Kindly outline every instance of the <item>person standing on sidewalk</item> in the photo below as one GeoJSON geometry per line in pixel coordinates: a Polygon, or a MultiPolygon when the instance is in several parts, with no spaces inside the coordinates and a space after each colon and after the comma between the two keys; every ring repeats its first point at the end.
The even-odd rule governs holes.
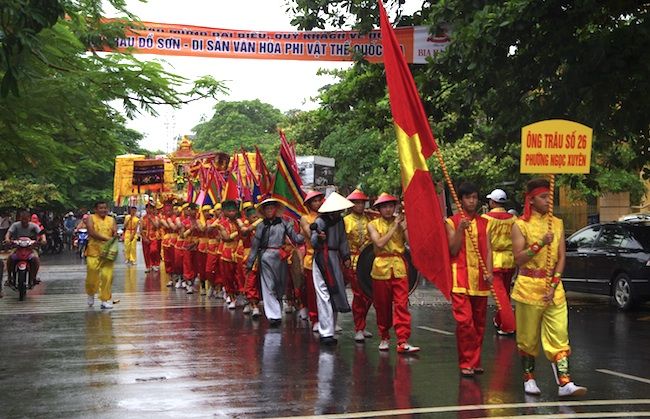
{"type": "Polygon", "coordinates": [[[369,199],[360,189],[356,189],[346,198],[354,204],[349,214],[344,217],[344,223],[351,254],[351,262],[349,267],[344,269],[353,293],[352,311],[355,328],[354,340],[357,342],[364,342],[366,338],[373,337],[372,333],[366,330],[366,320],[367,314],[372,304],[372,299],[363,292],[360,286],[356,271],[358,259],[362,248],[370,242],[367,226],[371,220],[365,213],[365,205],[369,199]]]}
{"type": "Polygon", "coordinates": [[[496,188],[488,195],[490,211],[482,216],[488,221],[487,229],[489,234],[492,253],[494,291],[500,303],[500,308],[496,313],[493,321],[497,334],[503,336],[512,336],[515,332],[515,322],[514,313],[510,300],[510,288],[515,266],[512,250],[511,230],[516,218],[505,210],[504,205],[508,199],[505,191],[496,188]]]}
{"type": "Polygon", "coordinates": [[[112,300],[112,287],[114,262],[100,259],[102,248],[108,241],[117,236],[116,224],[113,217],[108,216],[108,206],[106,202],[100,201],[95,204],[95,210],[94,214],[90,215],[87,221],[87,226],[89,237],[89,241],[86,250],[86,260],[87,268],[86,283],[87,303],[90,307],[94,305],[95,295],[98,291],[102,309],[110,309],[113,307],[112,300]]]}
{"type": "Polygon", "coordinates": [[[520,268],[511,297],[517,302],[515,308],[517,334],[516,338],[522,361],[524,386],[525,393],[533,395],[542,394],[535,380],[535,359],[540,350],[540,342],[546,356],[551,362],[558,386],[558,396],[581,396],[587,394],[587,388],[575,385],[570,376],[568,358],[571,352],[568,334],[568,307],[561,279],[565,264],[565,245],[563,223],[561,219],[553,217],[551,221],[552,228],[549,232],[550,185],[548,180],[539,178],[528,181],[524,213],[515,223],[512,229],[512,239],[515,261],[520,268]],[[546,280],[548,274],[547,265],[549,251],[553,277],[548,285],[546,280]]]}
{"type": "Polygon", "coordinates": [[[124,224],[124,230],[123,237],[124,243],[125,263],[128,265],[136,265],[137,255],[138,230],[139,228],[140,220],[137,216],[137,207],[129,207],[129,214],[125,217],[124,224]]]}

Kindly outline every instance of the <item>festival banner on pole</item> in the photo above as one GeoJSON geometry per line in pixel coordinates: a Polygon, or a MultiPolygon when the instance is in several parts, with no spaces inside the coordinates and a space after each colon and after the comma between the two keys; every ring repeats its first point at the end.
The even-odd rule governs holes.
{"type": "Polygon", "coordinates": [[[567,173],[576,174],[586,174],[590,172],[591,155],[593,131],[590,127],[576,122],[565,120],[544,120],[523,127],[521,133],[522,148],[520,166],[521,173],[553,174],[567,173]]]}
{"type": "MultiPolygon", "coordinates": [[[[375,30],[365,34],[355,31],[302,31],[286,32],[239,30],[202,27],[185,25],[142,22],[131,25],[124,38],[115,39],[116,51],[162,55],[233,58],[321,61],[352,61],[359,55],[371,62],[383,62],[383,49],[380,30],[375,30]]],[[[426,63],[426,58],[444,49],[449,43],[448,27],[442,26],[439,34],[431,35],[428,28],[424,26],[395,28],[395,32],[402,51],[408,63],[421,64],[426,63]]],[[[107,47],[104,51],[112,51],[107,47]]]]}

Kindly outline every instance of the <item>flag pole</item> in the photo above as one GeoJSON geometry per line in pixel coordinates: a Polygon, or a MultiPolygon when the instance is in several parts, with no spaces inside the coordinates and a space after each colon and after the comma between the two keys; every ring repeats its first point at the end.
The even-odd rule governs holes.
{"type": "MultiPolygon", "coordinates": [[[[440,148],[438,148],[435,153],[443,172],[445,180],[449,188],[454,202],[460,213],[462,218],[466,218],[466,216],[454,187],[445,162],[442,155],[440,148]]],[[[473,248],[477,255],[480,267],[484,275],[488,274],[488,270],[484,260],[480,253],[477,239],[474,235],[470,223],[470,226],[467,230],[468,235],[473,248]]],[[[498,310],[502,309],[499,301],[494,288],[493,281],[490,281],[490,289],[494,300],[498,310]]]]}
{"type": "MultiPolygon", "coordinates": [[[[553,218],[554,200],[555,178],[555,174],[549,174],[549,198],[548,221],[548,231],[551,232],[553,231],[553,218]]],[[[552,253],[549,244],[549,248],[547,252],[546,267],[547,275],[546,282],[546,286],[547,292],[553,278],[552,253]]]]}

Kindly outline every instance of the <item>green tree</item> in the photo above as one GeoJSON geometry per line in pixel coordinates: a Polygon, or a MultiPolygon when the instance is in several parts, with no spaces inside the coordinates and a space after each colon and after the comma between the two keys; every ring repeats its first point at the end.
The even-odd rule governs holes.
{"type": "MultiPolygon", "coordinates": [[[[387,4],[399,25],[428,24],[433,32],[444,23],[452,27],[450,46],[445,51],[432,58],[426,66],[411,66],[435,135],[445,149],[455,142],[487,145],[484,151],[495,157],[499,168],[493,181],[523,180],[518,174],[518,146],[521,127],[537,120],[558,118],[575,120],[595,128],[592,173],[585,176],[562,176],[560,182],[570,185],[583,196],[596,196],[605,191],[632,190],[634,199],[640,198],[642,189],[638,175],[648,161],[650,152],[650,125],[648,118],[650,80],[647,76],[650,62],[650,26],[647,21],[650,4],[628,0],[586,0],[581,2],[520,0],[496,1],[453,0],[423,3],[421,9],[412,16],[400,16],[400,0],[387,4]]],[[[329,25],[367,30],[378,22],[376,1],[366,0],[332,0],[314,1],[295,0],[289,1],[296,25],[305,29],[329,25]]],[[[325,97],[320,107],[334,113],[328,119],[347,118],[343,113],[356,112],[356,108],[330,107],[330,98],[325,97]]],[[[369,74],[352,71],[336,85],[355,85],[357,79],[365,79],[369,74]]],[[[368,70],[377,83],[384,83],[380,64],[377,70],[368,70]]],[[[465,174],[474,174],[476,183],[482,183],[482,172],[466,167],[465,174]]],[[[344,88],[343,95],[358,94],[365,98],[365,91],[344,88]]],[[[358,104],[358,97],[348,96],[349,104],[358,104]]],[[[328,86],[327,92],[336,91],[338,87],[328,86]]]]}
{"type": "MultiPolygon", "coordinates": [[[[226,91],[221,84],[209,77],[199,79],[189,91],[178,92],[185,79],[165,71],[157,61],[142,62],[128,54],[98,54],[92,50],[108,39],[113,39],[122,33],[119,24],[105,24],[99,19],[101,8],[91,10],[93,5],[99,7],[102,3],[93,1],[61,2],[68,19],[58,16],[54,23],[38,13],[52,13],[49,9],[39,9],[39,5],[46,2],[16,0],[3,3],[0,7],[3,61],[0,73],[5,89],[0,97],[0,134],[5,152],[0,162],[0,179],[16,180],[9,186],[23,183],[41,187],[43,198],[52,200],[51,205],[88,206],[96,199],[110,199],[115,155],[141,150],[138,143],[142,135],[125,127],[126,118],[109,104],[119,101],[127,118],[141,112],[155,113],[153,106],[157,104],[179,105],[200,97],[210,97],[226,91]],[[50,193],[49,185],[54,185],[58,194],[50,193]]],[[[114,5],[123,7],[123,2],[115,0],[114,5]]]]}
{"type": "Polygon", "coordinates": [[[271,105],[257,100],[236,101],[232,102],[224,101],[218,102],[214,108],[214,114],[210,119],[195,126],[193,130],[196,135],[194,142],[195,148],[199,150],[224,152],[230,154],[241,151],[242,147],[249,151],[254,150],[254,145],[258,146],[265,156],[275,156],[278,149],[278,128],[285,118],[282,112],[271,105]]]}

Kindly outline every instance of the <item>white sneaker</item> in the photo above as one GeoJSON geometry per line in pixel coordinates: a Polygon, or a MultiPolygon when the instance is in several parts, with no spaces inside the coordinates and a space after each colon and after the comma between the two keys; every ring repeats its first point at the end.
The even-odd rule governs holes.
{"type": "Polygon", "coordinates": [[[186,282],[186,293],[189,294],[193,294],[194,292],[194,287],[191,282],[186,282]]]}
{"type": "Polygon", "coordinates": [[[338,324],[335,327],[335,333],[338,333],[339,334],[343,332],[342,326],[341,328],[338,324]]]}
{"type": "Polygon", "coordinates": [[[355,333],[354,340],[357,342],[361,343],[365,341],[365,337],[363,331],[360,330],[355,333]]]}
{"type": "Polygon", "coordinates": [[[101,309],[112,309],[113,307],[113,303],[109,301],[103,301],[101,304],[101,309]]]}
{"type": "Polygon", "coordinates": [[[226,303],[229,304],[233,303],[233,301],[232,301],[230,296],[228,294],[225,299],[226,303]]]}
{"type": "Polygon", "coordinates": [[[249,306],[248,304],[244,306],[243,310],[243,314],[249,314],[251,313],[251,309],[250,304],[249,306]]]}
{"type": "Polygon", "coordinates": [[[301,320],[307,320],[308,318],[308,309],[305,307],[304,307],[300,309],[298,315],[301,320]]]}
{"type": "Polygon", "coordinates": [[[370,332],[366,330],[363,330],[363,336],[366,338],[372,338],[373,336],[374,335],[370,332]]]}
{"type": "Polygon", "coordinates": [[[312,332],[317,333],[319,332],[319,327],[318,322],[314,322],[312,326],[312,332]]]}
{"type": "Polygon", "coordinates": [[[160,267],[159,266],[155,266],[151,269],[155,272],[156,272],[160,271],[160,267]]]}
{"type": "Polygon", "coordinates": [[[390,347],[390,342],[387,340],[381,340],[380,345],[379,343],[378,349],[381,351],[388,351],[390,347]]]}
{"type": "Polygon", "coordinates": [[[179,280],[178,279],[175,285],[175,288],[178,289],[180,289],[183,285],[183,281],[179,280]]]}
{"type": "Polygon", "coordinates": [[[173,287],[174,287],[174,282],[173,280],[169,280],[166,286],[170,288],[173,287]]]}
{"type": "Polygon", "coordinates": [[[533,395],[540,395],[541,391],[537,385],[535,379],[530,379],[524,382],[524,389],[526,394],[533,395]]]}
{"type": "Polygon", "coordinates": [[[228,309],[232,310],[236,309],[236,305],[235,301],[231,301],[228,305],[228,309]]]}
{"type": "Polygon", "coordinates": [[[146,268],[144,272],[147,273],[151,272],[151,268],[146,268]]]}
{"type": "Polygon", "coordinates": [[[90,308],[91,307],[94,305],[95,297],[94,295],[88,295],[87,298],[87,304],[90,308]]]}
{"type": "Polygon", "coordinates": [[[558,397],[577,396],[584,396],[587,392],[587,388],[575,385],[572,381],[562,386],[558,387],[558,397]]]}
{"type": "Polygon", "coordinates": [[[260,309],[258,307],[254,307],[252,311],[252,317],[254,318],[258,318],[260,315],[260,309]]]}
{"type": "Polygon", "coordinates": [[[293,306],[291,305],[286,305],[284,311],[285,313],[290,314],[294,312],[295,310],[293,306]]]}

